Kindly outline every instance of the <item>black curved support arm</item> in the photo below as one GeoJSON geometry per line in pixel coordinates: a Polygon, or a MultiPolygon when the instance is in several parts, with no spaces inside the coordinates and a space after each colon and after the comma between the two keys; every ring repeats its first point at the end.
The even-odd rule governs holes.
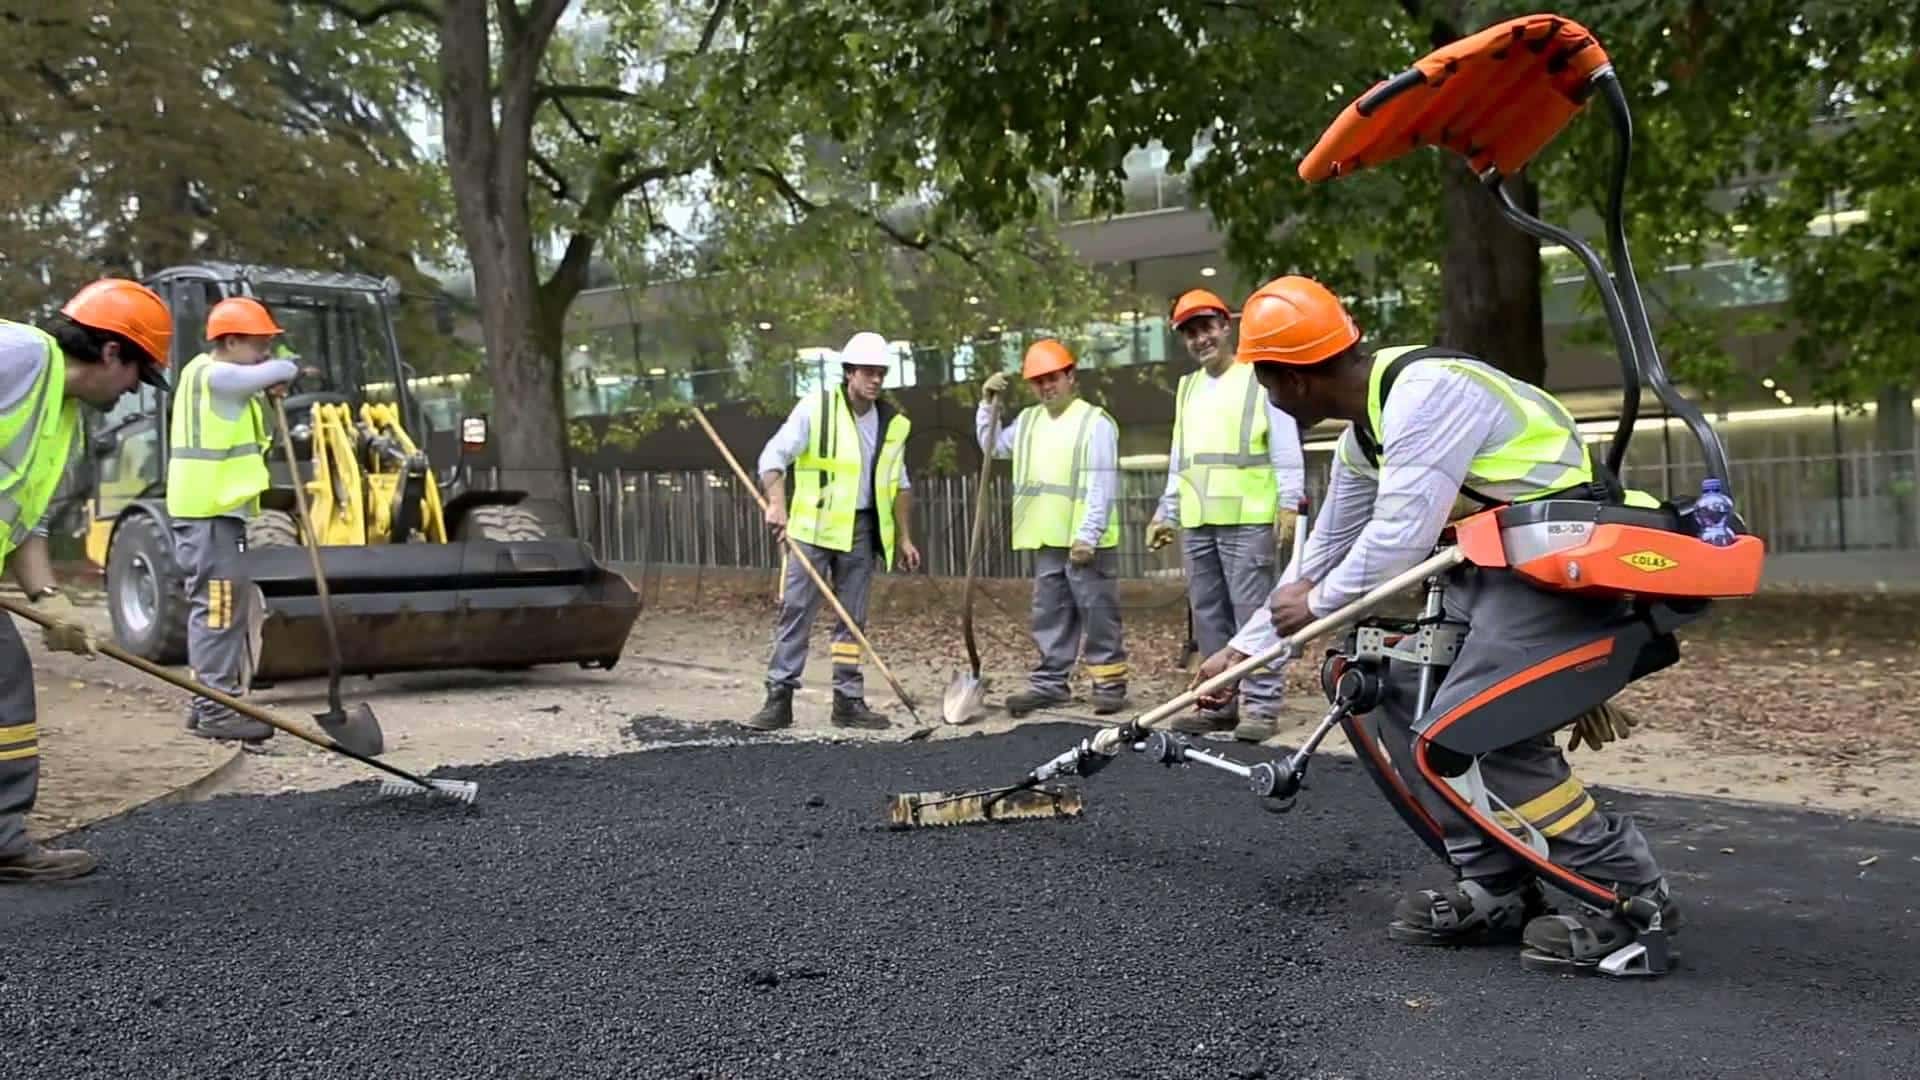
{"type": "Polygon", "coordinates": [[[1722,441],[1701,410],[1675,389],[1658,351],[1630,257],[1624,221],[1624,184],[1632,140],[1632,122],[1624,91],[1616,73],[1609,68],[1596,74],[1595,81],[1608,105],[1618,142],[1617,162],[1607,215],[1608,243],[1634,349],[1641,365],[1641,373],[1671,414],[1680,416],[1700,443],[1710,477],[1718,479],[1729,493],[1733,491],[1722,441]]]}

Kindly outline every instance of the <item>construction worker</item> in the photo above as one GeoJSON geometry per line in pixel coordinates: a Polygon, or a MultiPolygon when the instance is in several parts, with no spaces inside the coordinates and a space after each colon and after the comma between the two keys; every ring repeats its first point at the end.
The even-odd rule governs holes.
{"type": "MultiPolygon", "coordinates": [[[[245,546],[248,519],[258,511],[260,494],[270,485],[265,455],[270,445],[260,397],[263,391],[281,396],[300,371],[294,361],[270,355],[283,330],[262,303],[250,297],[231,297],[216,304],[208,314],[205,337],[212,347],[184,365],[172,403],[166,501],[179,565],[186,577],[189,599],[188,660],[197,680],[235,697],[249,690],[254,662],[248,631],[253,589],[238,563],[245,546]]],[[[271,726],[198,695],[189,704],[185,726],[192,735],[208,739],[240,741],[245,748],[260,748],[275,734],[271,726]]]]}
{"type": "MultiPolygon", "coordinates": [[[[801,398],[759,455],[758,469],[767,505],[766,520],[777,538],[788,533],[864,633],[874,568],[892,568],[897,555],[908,571],[918,570],[921,556],[912,539],[910,484],[905,467],[905,449],[911,426],[909,419],[880,394],[893,360],[892,350],[880,334],[862,331],[850,337],[841,352],[843,383],[801,398]],[[791,512],[785,496],[786,468],[792,463],[796,476],[791,512]]],[[[811,576],[789,555],[763,705],[744,725],[761,731],[787,727],[793,722],[792,701],[807,660],[810,630],[823,599],[811,576]]],[[[892,723],[865,703],[861,645],[838,617],[830,648],[833,671],[832,725],[851,728],[886,729],[892,723]]]]}
{"type": "Polygon", "coordinates": [[[1110,714],[1125,706],[1128,670],[1117,590],[1119,521],[1115,506],[1118,462],[1118,426],[1106,411],[1078,398],[1074,357],[1062,342],[1044,338],[1027,348],[1021,374],[1041,401],[1025,409],[990,443],[998,401],[1008,382],[1006,372],[996,372],[985,381],[975,420],[981,451],[1013,459],[1014,500],[1011,547],[1035,552],[1031,631],[1040,656],[1029,676],[1029,688],[1008,698],[1005,705],[1013,717],[1070,701],[1069,677],[1076,660],[1084,657],[1092,684],[1090,697],[1095,713],[1110,714]]]}
{"type": "MultiPolygon", "coordinates": [[[[95,629],[54,581],[42,518],[84,430],[78,407],[84,403],[104,412],[142,381],[163,390],[173,324],[166,305],[155,293],[132,281],[107,277],[76,292],[56,316],[37,326],[0,319],[0,556],[34,609],[53,621],[42,630],[46,649],[95,656],[95,629]]],[[[0,882],[47,882],[85,875],[96,867],[96,857],[80,849],[49,849],[28,839],[25,820],[37,797],[39,757],[34,677],[29,656],[13,620],[0,617],[0,882]]]]}
{"type": "MultiPolygon", "coordinates": [[[[1290,551],[1305,485],[1305,469],[1298,428],[1292,418],[1272,404],[1253,377],[1252,367],[1233,363],[1230,311],[1224,301],[1205,289],[1194,289],[1176,299],[1169,319],[1200,369],[1182,376],[1177,386],[1167,485],[1144,535],[1150,550],[1163,548],[1179,529],[1195,638],[1204,656],[1217,652],[1251,616],[1263,610],[1275,583],[1276,561],[1290,551]]],[[[1258,742],[1275,735],[1284,686],[1278,673],[1264,672],[1244,679],[1238,695],[1220,706],[1183,714],[1168,725],[1176,730],[1195,733],[1231,730],[1237,740],[1258,742]]]]}
{"type": "MultiPolygon", "coordinates": [[[[1389,934],[1402,943],[1442,945],[1524,941],[1526,965],[1591,971],[1602,957],[1635,941],[1635,928],[1606,898],[1634,898],[1637,911],[1659,911],[1668,931],[1678,917],[1654,854],[1632,819],[1604,810],[1573,773],[1550,733],[1573,722],[1574,740],[1598,747],[1628,732],[1618,713],[1603,702],[1582,700],[1575,665],[1545,663],[1617,631],[1627,604],[1538,589],[1509,572],[1462,565],[1446,577],[1445,611],[1468,630],[1426,713],[1414,715],[1419,680],[1412,665],[1389,664],[1384,702],[1366,716],[1392,763],[1380,786],[1404,792],[1402,815],[1455,869],[1454,884],[1411,892],[1398,903],[1389,934]],[[1572,914],[1547,914],[1539,881],[1548,880],[1581,902],[1572,914]],[[1479,784],[1478,805],[1505,807],[1491,818],[1453,787],[1479,784]],[[1523,706],[1500,709],[1500,697],[1516,687],[1533,690],[1523,706]],[[1515,836],[1514,830],[1539,837],[1546,857],[1515,836]],[[1565,711],[1539,708],[1542,701],[1565,702],[1565,711]],[[1453,782],[1438,782],[1437,758],[1453,782]],[[1536,683],[1566,673],[1568,683],[1536,683]]],[[[1290,275],[1263,285],[1244,305],[1237,360],[1250,364],[1272,400],[1307,428],[1326,419],[1345,420],[1323,509],[1297,567],[1289,568],[1265,612],[1250,619],[1231,643],[1202,664],[1196,685],[1351,602],[1431,554],[1461,495],[1487,506],[1549,498],[1641,503],[1652,500],[1626,491],[1588,451],[1569,411],[1545,391],[1455,351],[1398,347],[1370,353],[1340,300],[1314,280],[1290,275]]]]}

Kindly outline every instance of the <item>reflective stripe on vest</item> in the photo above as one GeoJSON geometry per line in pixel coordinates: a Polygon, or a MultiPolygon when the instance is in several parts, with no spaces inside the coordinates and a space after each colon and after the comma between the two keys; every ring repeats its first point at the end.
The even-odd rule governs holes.
{"type": "Polygon", "coordinates": [[[0,366],[23,369],[36,364],[40,370],[30,390],[0,414],[0,522],[0,566],[24,542],[45,514],[65,472],[80,429],[78,400],[64,397],[65,355],[51,336],[30,325],[0,319],[0,366]]]}
{"type": "MultiPolygon", "coordinates": [[[[1519,503],[1539,498],[1594,480],[1589,454],[1571,414],[1552,396],[1480,361],[1454,357],[1436,357],[1415,362],[1437,364],[1474,379],[1495,393],[1520,431],[1499,445],[1479,452],[1469,463],[1465,484],[1493,499],[1519,503]]],[[[1369,422],[1384,449],[1389,435],[1382,431],[1381,379],[1392,360],[1416,347],[1398,347],[1381,350],[1373,356],[1368,401],[1369,422]]],[[[1347,466],[1369,472],[1365,462],[1356,458],[1350,449],[1358,444],[1350,431],[1337,443],[1338,456],[1347,466]]]]}
{"type": "Polygon", "coordinates": [[[1208,375],[1197,371],[1182,377],[1177,390],[1173,440],[1178,472],[1179,521],[1184,529],[1202,525],[1271,524],[1275,517],[1278,484],[1268,453],[1269,432],[1262,388],[1254,377],[1252,365],[1232,364],[1217,378],[1207,413],[1190,416],[1194,388],[1208,375]]]}
{"type": "Polygon", "coordinates": [[[263,416],[258,399],[250,397],[244,409],[232,419],[220,416],[210,384],[214,366],[210,354],[202,353],[187,363],[178,380],[172,404],[169,435],[170,443],[166,498],[169,515],[185,518],[207,518],[254,506],[270,480],[264,455],[267,446],[263,416]]]}
{"type": "MultiPolygon", "coordinates": [[[[798,540],[831,550],[851,551],[863,455],[858,427],[841,386],[821,389],[806,448],[795,462],[795,483],[790,505],[788,531],[798,540]]],[[[873,498],[881,536],[881,569],[893,567],[896,527],[894,502],[900,490],[905,444],[912,424],[904,414],[893,412],[879,436],[873,460],[873,498]]]]}
{"type": "MultiPolygon", "coordinates": [[[[1070,548],[1087,508],[1087,497],[1093,476],[1085,466],[1086,450],[1094,418],[1108,413],[1078,398],[1055,418],[1043,405],[1029,406],[1019,417],[1013,464],[1013,529],[1011,543],[1013,550],[1032,550],[1044,547],[1070,548]]],[[[1110,507],[1106,527],[1096,546],[1102,548],[1117,547],[1119,536],[1117,507],[1110,507]]]]}

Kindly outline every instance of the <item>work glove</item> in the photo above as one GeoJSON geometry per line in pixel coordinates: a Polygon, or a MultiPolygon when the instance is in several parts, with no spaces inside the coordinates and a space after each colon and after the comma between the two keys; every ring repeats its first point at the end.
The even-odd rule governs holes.
{"type": "Polygon", "coordinates": [[[1095,556],[1095,550],[1092,545],[1084,541],[1075,541],[1070,550],[1070,561],[1077,566],[1084,566],[1092,562],[1095,556]]]}
{"type": "Polygon", "coordinates": [[[1624,708],[1608,703],[1604,703],[1583,714],[1573,722],[1571,739],[1566,749],[1570,751],[1580,746],[1583,741],[1596,751],[1604,748],[1605,744],[1614,740],[1628,738],[1637,721],[1624,708]]]}
{"type": "Polygon", "coordinates": [[[1276,547],[1283,558],[1291,551],[1298,525],[1298,511],[1291,509],[1277,509],[1274,526],[1274,535],[1276,547]]]}
{"type": "Polygon", "coordinates": [[[91,658],[96,655],[95,643],[91,627],[79,613],[72,601],[64,592],[55,591],[33,602],[33,609],[52,621],[52,625],[43,627],[43,644],[51,651],[66,651],[91,658]]]}
{"type": "Polygon", "coordinates": [[[1148,548],[1156,551],[1168,544],[1174,539],[1176,530],[1171,524],[1160,518],[1156,517],[1147,524],[1145,535],[1145,542],[1148,548]]]}
{"type": "Polygon", "coordinates": [[[1008,382],[1008,375],[1003,372],[996,372],[987,378],[983,385],[983,392],[989,399],[998,396],[1005,390],[1008,382]]]}

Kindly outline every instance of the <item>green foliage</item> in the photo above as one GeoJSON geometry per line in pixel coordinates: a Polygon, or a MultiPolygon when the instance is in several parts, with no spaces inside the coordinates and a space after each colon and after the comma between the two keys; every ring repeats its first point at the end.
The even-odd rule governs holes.
{"type": "Polygon", "coordinates": [[[205,258],[396,274],[415,287],[424,283],[413,258],[436,254],[445,235],[435,180],[424,170],[402,128],[409,60],[390,37],[374,34],[346,41],[324,31],[319,17],[269,0],[175,0],[163,5],[74,0],[59,4],[0,3],[0,148],[10,173],[0,204],[0,301],[11,317],[54,309],[72,289],[103,272],[139,276],[169,264],[205,258]]]}

